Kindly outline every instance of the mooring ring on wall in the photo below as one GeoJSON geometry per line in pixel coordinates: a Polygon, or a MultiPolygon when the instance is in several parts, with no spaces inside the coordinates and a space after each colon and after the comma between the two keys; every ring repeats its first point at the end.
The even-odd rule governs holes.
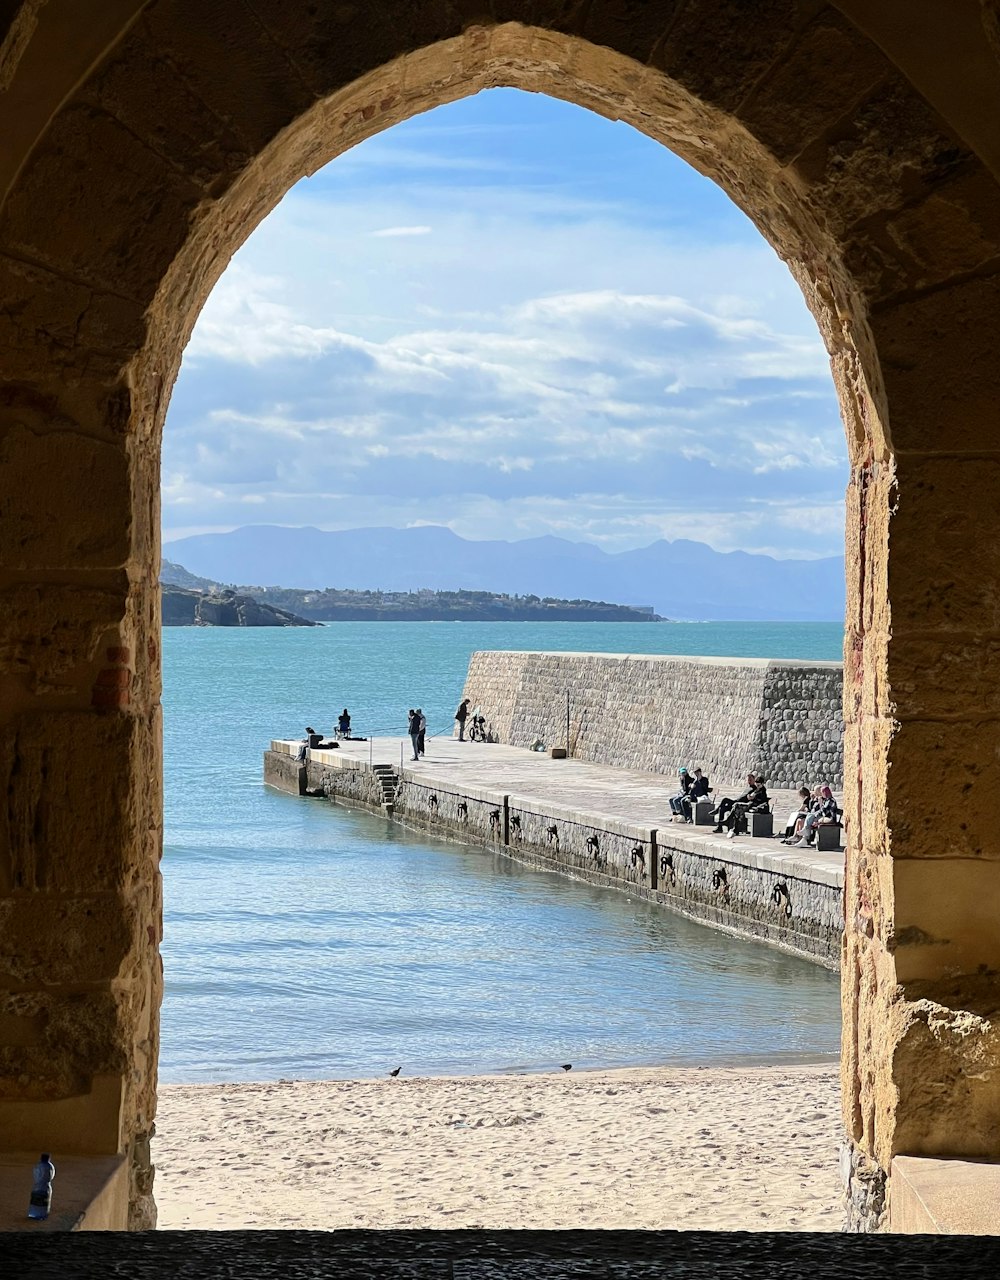
{"type": "Polygon", "coordinates": [[[668,870],[670,874],[670,883],[673,887],[676,883],[676,877],[672,854],[667,854],[661,855],[659,862],[659,869],[660,877],[664,878],[668,870]]]}
{"type": "Polygon", "coordinates": [[[489,819],[491,833],[498,833],[501,827],[501,810],[495,809],[490,812],[489,819]]]}
{"type": "Polygon", "coordinates": [[[428,807],[435,810],[438,808],[438,799],[436,794],[431,793],[428,798],[428,807]]]}
{"type": "Polygon", "coordinates": [[[460,801],[457,805],[456,812],[458,817],[465,821],[468,819],[468,804],[464,801],[460,801]]]}
{"type": "Polygon", "coordinates": [[[511,838],[519,842],[522,840],[522,826],[520,816],[515,814],[510,819],[511,838]]]}
{"type": "Polygon", "coordinates": [[[593,861],[597,862],[601,861],[599,837],[595,834],[593,834],[587,838],[586,846],[592,857],[593,861]]]}
{"type": "Polygon", "coordinates": [[[548,826],[546,830],[547,840],[548,843],[554,843],[557,847],[559,844],[559,835],[557,826],[553,824],[548,826]]]}
{"type": "Polygon", "coordinates": [[[631,851],[631,864],[633,868],[640,865],[642,866],[642,873],[645,877],[645,856],[643,848],[640,844],[636,844],[631,851]]]}
{"type": "Polygon", "coordinates": [[[775,887],[772,894],[772,899],[777,906],[782,909],[786,917],[791,917],[792,913],[792,908],[789,889],[785,882],[779,882],[775,887]]]}
{"type": "Polygon", "coordinates": [[[713,874],[712,879],[713,888],[721,894],[728,894],[729,889],[727,871],[723,868],[717,868],[713,874]]]}

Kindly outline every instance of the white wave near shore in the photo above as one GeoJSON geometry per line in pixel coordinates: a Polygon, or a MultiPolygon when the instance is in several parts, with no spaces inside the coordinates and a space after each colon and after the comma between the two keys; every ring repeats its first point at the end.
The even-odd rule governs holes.
{"type": "Polygon", "coordinates": [[[154,1152],[159,1223],[162,1228],[529,1228],[840,1230],[841,1215],[837,1157],[840,1122],[837,1065],[618,1070],[527,1075],[408,1079],[404,1066],[399,1079],[165,1086],[161,1089],[154,1152]]]}

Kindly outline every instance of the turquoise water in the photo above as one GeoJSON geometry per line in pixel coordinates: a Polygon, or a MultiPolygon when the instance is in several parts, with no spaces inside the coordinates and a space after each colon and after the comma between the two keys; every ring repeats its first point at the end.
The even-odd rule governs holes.
{"type": "Polygon", "coordinates": [[[317,630],[167,629],[164,634],[165,853],[165,969],[161,1077],[169,1082],[377,1076],[402,1063],[409,1075],[545,1069],[565,1060],[581,1067],[811,1059],[837,1053],[840,1002],[836,975],[768,948],[739,942],[623,896],[518,867],[487,852],[411,834],[379,817],[273,792],[261,783],[262,752],[272,737],[300,735],[306,723],[327,731],[344,704],[350,707],[357,733],[402,734],[407,706],[422,705],[432,731],[449,732],[470,651],[479,648],[559,649],[839,659],[842,632],[837,624],[582,624],[342,623],[317,630]]]}

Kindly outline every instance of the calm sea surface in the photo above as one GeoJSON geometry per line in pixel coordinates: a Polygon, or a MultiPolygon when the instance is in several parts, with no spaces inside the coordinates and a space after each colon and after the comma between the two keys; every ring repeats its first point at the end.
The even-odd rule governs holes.
{"type": "Polygon", "coordinates": [[[314,629],[168,629],[164,632],[165,774],[165,970],[161,1078],[171,1082],[377,1076],[402,1063],[408,1075],[547,1069],[565,1060],[581,1067],[792,1060],[836,1054],[840,1034],[837,976],[763,946],[745,944],[614,893],[518,867],[479,850],[410,834],[377,816],[275,793],[261,783],[262,753],[272,737],[299,736],[307,723],[326,732],[347,704],[358,734],[403,734],[408,706],[422,705],[432,731],[448,732],[471,651],[498,648],[839,659],[838,624],[584,624],[341,623],[314,629]]]}

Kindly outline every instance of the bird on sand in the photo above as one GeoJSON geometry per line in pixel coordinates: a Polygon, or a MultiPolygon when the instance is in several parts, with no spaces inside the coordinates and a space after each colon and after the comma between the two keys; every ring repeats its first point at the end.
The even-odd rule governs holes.
{"type": "Polygon", "coordinates": [[[561,1068],[565,1071],[569,1072],[572,1068],[572,1063],[565,1063],[561,1064],[561,1068]]]}
{"type": "Polygon", "coordinates": [[[389,1072],[390,1077],[396,1077],[400,1074],[401,1067],[397,1066],[397,1067],[389,1072]]]}

